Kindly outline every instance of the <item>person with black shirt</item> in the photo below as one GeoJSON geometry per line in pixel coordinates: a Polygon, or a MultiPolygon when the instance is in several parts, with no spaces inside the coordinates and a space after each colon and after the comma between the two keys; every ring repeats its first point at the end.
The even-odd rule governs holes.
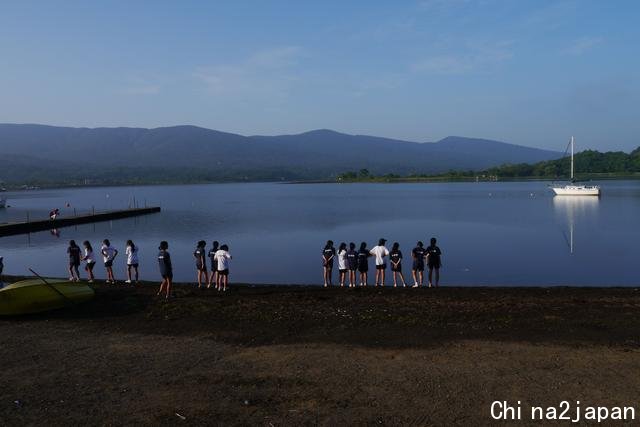
{"type": "Polygon", "coordinates": [[[69,242],[69,246],[67,250],[67,254],[69,255],[69,272],[70,274],[69,281],[80,281],[79,269],[81,254],[81,250],[73,239],[69,242]]]}
{"type": "Polygon", "coordinates": [[[323,269],[324,283],[324,287],[332,286],[332,273],[333,263],[336,252],[333,246],[333,241],[328,240],[322,252],[323,269]]]}
{"type": "Polygon", "coordinates": [[[424,276],[424,260],[426,255],[426,251],[423,245],[423,241],[418,241],[415,248],[412,251],[413,264],[412,269],[412,274],[414,281],[413,288],[421,287],[423,286],[424,276]]]}
{"type": "Polygon", "coordinates": [[[397,287],[397,275],[399,275],[402,280],[403,287],[407,287],[406,286],[405,280],[402,272],[402,268],[401,264],[402,260],[402,253],[399,248],[399,243],[395,242],[392,247],[390,254],[391,269],[393,276],[394,287],[397,287]]]}
{"type": "Polygon", "coordinates": [[[206,243],[203,239],[197,243],[197,247],[193,254],[196,261],[197,276],[198,284],[198,288],[202,288],[202,279],[204,275],[204,284],[209,282],[208,276],[206,258],[206,250],[205,252],[206,243]]]}
{"type": "Polygon", "coordinates": [[[211,269],[211,273],[209,277],[207,288],[211,287],[212,283],[216,283],[216,289],[218,289],[218,271],[217,264],[216,253],[219,249],[219,241],[212,241],[212,248],[208,251],[208,256],[210,260],[211,269]]]}
{"type": "Polygon", "coordinates": [[[358,252],[358,270],[360,274],[360,286],[367,287],[368,275],[368,259],[371,255],[369,250],[367,248],[366,242],[361,242],[360,248],[358,252]]]}
{"type": "Polygon", "coordinates": [[[442,266],[441,259],[442,254],[440,248],[436,244],[436,238],[432,237],[430,240],[430,245],[427,249],[427,264],[429,271],[428,270],[429,287],[432,287],[432,278],[433,272],[435,269],[435,287],[439,287],[439,283],[440,275],[439,270],[442,266]]]}
{"type": "Polygon", "coordinates": [[[167,301],[170,297],[173,276],[172,269],[172,265],[170,255],[168,251],[168,244],[166,241],[162,241],[159,247],[158,260],[160,273],[162,277],[162,282],[159,290],[157,294],[159,297],[162,293],[164,289],[165,293],[166,291],[165,298],[167,301]]]}
{"type": "Polygon", "coordinates": [[[349,251],[347,251],[347,264],[349,272],[349,287],[351,288],[356,286],[356,273],[358,265],[358,253],[355,249],[356,245],[352,241],[349,245],[349,251]]]}

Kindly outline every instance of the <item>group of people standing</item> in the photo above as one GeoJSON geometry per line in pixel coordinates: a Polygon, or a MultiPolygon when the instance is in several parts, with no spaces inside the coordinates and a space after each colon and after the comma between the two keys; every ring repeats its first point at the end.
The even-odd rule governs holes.
{"type": "Polygon", "coordinates": [[[227,291],[229,272],[229,262],[232,258],[229,252],[229,248],[227,244],[220,245],[218,241],[213,241],[211,249],[207,252],[206,249],[206,242],[202,240],[197,243],[197,246],[193,254],[195,259],[197,273],[198,289],[205,285],[209,289],[215,281],[215,289],[219,291],[227,291]],[[210,259],[211,275],[208,274],[207,263],[206,257],[210,259]]]}
{"type": "MultiPolygon", "coordinates": [[[[80,281],[79,267],[81,262],[85,262],[85,270],[87,273],[89,283],[93,283],[95,278],[94,273],[94,268],[97,262],[93,247],[89,241],[83,241],[83,250],[78,246],[74,240],[71,240],[67,249],[67,253],[69,257],[69,264],[68,268],[70,276],[69,281],[80,281]]],[[[139,277],[139,269],[138,247],[134,244],[132,240],[128,240],[125,247],[127,279],[125,283],[130,284],[134,279],[137,284],[139,277]]],[[[102,257],[107,276],[106,283],[111,284],[115,284],[116,282],[113,270],[113,264],[119,253],[117,249],[113,247],[108,239],[104,239],[99,253],[102,257]]]]}
{"type": "MultiPolygon", "coordinates": [[[[369,257],[375,257],[375,286],[384,286],[387,266],[386,260],[388,256],[393,274],[393,286],[397,287],[397,277],[401,279],[403,288],[407,286],[402,270],[403,255],[398,242],[394,243],[390,252],[386,247],[386,239],[380,238],[376,247],[368,250],[366,242],[361,242],[359,250],[356,250],[356,244],[351,242],[348,247],[346,243],[342,242],[336,252],[333,241],[328,240],[322,252],[324,287],[332,286],[332,276],[334,261],[337,256],[340,286],[344,287],[348,273],[348,287],[367,286],[368,282],[369,257]],[[358,280],[355,278],[359,274],[358,280]]],[[[418,241],[415,248],[411,251],[412,261],[413,288],[423,287],[425,264],[428,269],[428,287],[438,287],[440,276],[439,271],[442,265],[442,252],[436,244],[437,240],[434,236],[430,241],[430,245],[425,248],[422,241],[418,241]]]]}

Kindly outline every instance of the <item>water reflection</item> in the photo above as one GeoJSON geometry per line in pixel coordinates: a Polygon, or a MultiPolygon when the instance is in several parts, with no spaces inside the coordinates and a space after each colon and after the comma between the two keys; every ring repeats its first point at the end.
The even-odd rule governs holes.
{"type": "Polygon", "coordinates": [[[574,254],[575,245],[574,234],[577,224],[586,224],[596,216],[598,207],[600,201],[599,197],[589,196],[557,196],[553,198],[553,204],[556,215],[560,221],[564,226],[563,233],[571,254],[574,254]]]}

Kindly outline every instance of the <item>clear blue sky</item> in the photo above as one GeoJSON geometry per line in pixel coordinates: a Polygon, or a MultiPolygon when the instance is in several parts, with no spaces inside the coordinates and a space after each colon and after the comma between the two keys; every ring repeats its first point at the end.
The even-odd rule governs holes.
{"type": "Polygon", "coordinates": [[[367,1],[47,1],[3,1],[0,10],[0,122],[35,123],[76,126],[134,126],[149,127],[189,124],[244,134],[270,134],[293,133],[319,128],[421,141],[432,141],[450,135],[481,137],[561,150],[572,133],[582,148],[630,150],[640,144],[640,1],[449,0],[367,1]]]}

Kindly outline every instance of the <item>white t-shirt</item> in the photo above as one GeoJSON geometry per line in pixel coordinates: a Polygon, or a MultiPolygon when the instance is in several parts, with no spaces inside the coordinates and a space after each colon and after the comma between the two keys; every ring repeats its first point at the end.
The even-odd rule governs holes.
{"type": "Polygon", "coordinates": [[[127,246],[125,252],[127,256],[127,264],[130,265],[137,264],[139,263],[138,256],[138,248],[137,246],[131,247],[132,246],[127,246]]]}
{"type": "Polygon", "coordinates": [[[347,258],[346,260],[347,251],[343,249],[339,252],[338,253],[338,269],[341,270],[346,270],[347,268],[347,258]]]}
{"type": "Polygon", "coordinates": [[[218,250],[215,255],[215,257],[217,261],[217,269],[220,270],[225,270],[229,269],[229,259],[231,259],[231,255],[227,251],[223,250],[218,250]]]}
{"type": "Polygon", "coordinates": [[[111,246],[107,246],[103,244],[101,248],[101,252],[103,253],[103,260],[106,264],[107,261],[113,260],[115,253],[115,249],[111,246]]]}
{"type": "Polygon", "coordinates": [[[384,263],[384,257],[389,255],[389,253],[388,249],[384,246],[375,246],[372,250],[371,248],[370,254],[375,256],[375,260],[376,266],[385,264],[384,263]]]}
{"type": "Polygon", "coordinates": [[[94,263],[96,262],[94,253],[87,248],[85,248],[84,251],[84,260],[88,263],[94,263]]]}

